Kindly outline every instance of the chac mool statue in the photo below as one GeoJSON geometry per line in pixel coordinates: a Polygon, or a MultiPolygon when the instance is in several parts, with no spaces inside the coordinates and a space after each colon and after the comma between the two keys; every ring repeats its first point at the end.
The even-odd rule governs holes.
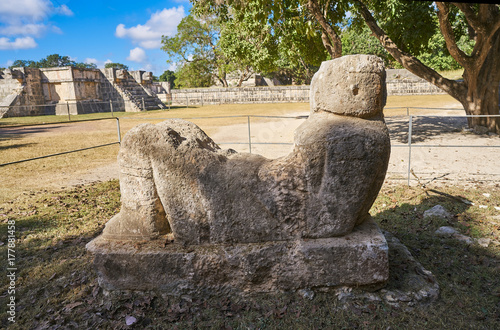
{"type": "Polygon", "coordinates": [[[368,213],[384,181],[390,153],[390,142],[382,111],[386,101],[385,72],[383,61],[376,56],[355,55],[324,62],[312,80],[310,95],[311,112],[309,117],[295,132],[293,152],[279,159],[267,159],[259,155],[223,150],[197,126],[184,120],[168,120],[158,124],[142,124],[130,130],[123,139],[118,157],[120,168],[121,210],[107,223],[102,235],[88,244],[87,249],[93,253],[100,285],[108,290],[161,290],[170,294],[238,291],[243,292],[264,292],[345,285],[358,286],[381,286],[388,280],[388,249],[386,240],[368,213]],[[160,244],[167,233],[174,244],[160,244]]]}
{"type": "Polygon", "coordinates": [[[295,147],[288,156],[273,160],[255,154],[239,153],[223,150],[194,124],[183,120],[173,119],[157,124],[142,124],[129,131],[123,139],[119,155],[122,209],[106,226],[103,236],[109,239],[129,239],[136,240],[151,239],[172,231],[176,242],[184,244],[242,243],[342,236],[351,232],[355,226],[369,218],[368,212],[384,180],[390,152],[390,143],[382,112],[386,99],[384,65],[376,56],[348,56],[324,63],[311,82],[311,116],[295,131],[295,147]]]}

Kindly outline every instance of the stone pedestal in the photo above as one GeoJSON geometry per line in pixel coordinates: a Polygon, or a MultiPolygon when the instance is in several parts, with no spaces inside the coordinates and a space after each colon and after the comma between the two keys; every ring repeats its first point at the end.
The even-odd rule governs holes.
{"type": "Polygon", "coordinates": [[[341,237],[253,243],[197,245],[184,247],[177,244],[166,244],[166,239],[138,242],[132,244],[128,241],[107,240],[100,236],[88,243],[87,248],[94,256],[94,264],[98,274],[100,286],[106,290],[117,290],[160,291],[170,295],[194,294],[249,293],[286,291],[310,288],[345,286],[368,286],[375,288],[385,285],[389,275],[387,242],[375,223],[371,219],[356,227],[351,233],[341,237]]]}

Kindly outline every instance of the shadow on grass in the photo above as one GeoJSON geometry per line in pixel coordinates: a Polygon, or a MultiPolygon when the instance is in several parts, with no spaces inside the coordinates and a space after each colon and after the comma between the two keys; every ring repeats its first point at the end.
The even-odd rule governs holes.
{"type": "MultiPolygon", "coordinates": [[[[500,257],[490,249],[482,247],[477,244],[469,244],[455,238],[441,238],[435,235],[435,231],[442,226],[452,226],[466,235],[473,225],[474,219],[469,218],[468,223],[460,220],[462,215],[468,214],[471,203],[460,196],[455,196],[433,190],[437,195],[427,195],[418,203],[404,203],[378,213],[373,217],[382,229],[389,231],[395,236],[408,248],[411,253],[425,268],[433,273],[439,283],[441,292],[439,300],[433,305],[435,321],[439,320],[438,316],[444,320],[455,318],[454,323],[459,319],[467,319],[480,327],[491,325],[500,320],[500,299],[500,280],[498,276],[498,272],[500,265],[500,257]],[[438,204],[443,206],[454,215],[450,220],[437,217],[422,217],[425,211],[438,204]]],[[[391,267],[397,271],[390,273],[390,285],[394,289],[401,289],[399,279],[403,277],[404,268],[391,267]]],[[[468,323],[458,323],[458,327],[464,327],[468,323]]]]}
{"type": "MultiPolygon", "coordinates": [[[[0,146],[0,151],[9,149],[13,149],[26,147],[35,145],[35,143],[26,143],[22,144],[16,144],[12,145],[0,146]]],[[[0,143],[3,140],[1,136],[0,138],[0,143]]]]}
{"type": "MultiPolygon", "coordinates": [[[[467,122],[466,118],[460,117],[443,116],[437,117],[429,117],[419,116],[412,118],[412,143],[424,142],[425,141],[432,137],[453,133],[461,132],[464,127],[467,127],[467,122]]],[[[388,127],[391,139],[404,144],[408,144],[409,117],[405,116],[395,116],[393,117],[386,117],[385,120],[388,127]]],[[[486,134],[485,137],[489,137],[486,134]]]]}

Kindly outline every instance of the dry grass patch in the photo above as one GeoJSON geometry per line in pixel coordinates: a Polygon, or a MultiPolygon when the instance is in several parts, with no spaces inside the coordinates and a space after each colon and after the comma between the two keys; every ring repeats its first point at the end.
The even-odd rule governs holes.
{"type": "MultiPolygon", "coordinates": [[[[358,301],[342,306],[335,295],[330,293],[318,293],[312,301],[292,293],[242,299],[223,297],[204,299],[196,297],[167,298],[158,293],[112,295],[107,297],[99,288],[89,255],[85,251],[85,244],[100,233],[106,221],[119,211],[119,189],[118,180],[59,191],[42,191],[21,196],[0,208],[0,242],[6,242],[7,220],[15,220],[18,278],[16,284],[16,321],[12,329],[44,328],[102,328],[125,329],[127,315],[136,318],[135,328],[154,329],[158,328],[179,329],[205,328],[262,329],[294,329],[359,328],[364,329],[411,328],[416,329],[464,328],[495,329],[500,321],[500,247],[492,244],[486,248],[476,245],[468,246],[452,239],[437,238],[433,233],[439,226],[448,225],[456,227],[464,234],[477,238],[484,237],[499,240],[500,220],[491,220],[499,214],[493,207],[500,199],[500,187],[478,185],[474,187],[453,186],[430,189],[410,188],[403,186],[384,186],[371,212],[381,227],[391,232],[405,244],[416,258],[436,276],[441,288],[441,297],[430,306],[417,306],[413,308],[395,307],[383,302],[358,301]],[[442,205],[455,215],[452,219],[423,218],[423,212],[436,204],[442,205]],[[464,199],[476,205],[464,203],[464,199]],[[487,205],[486,209],[477,205],[487,205]]],[[[4,275],[0,280],[0,304],[6,304],[8,281],[4,275]]],[[[0,319],[0,327],[8,327],[7,316],[4,312],[0,319]]],[[[6,270],[6,258],[1,258],[0,267],[6,270]]],[[[7,248],[4,244],[0,249],[2,255],[7,255],[7,248]]]]}

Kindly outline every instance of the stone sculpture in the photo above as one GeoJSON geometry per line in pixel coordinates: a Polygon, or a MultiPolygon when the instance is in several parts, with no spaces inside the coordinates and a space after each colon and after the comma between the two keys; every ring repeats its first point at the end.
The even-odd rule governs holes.
{"type": "Polygon", "coordinates": [[[107,223],[102,235],[87,246],[94,253],[101,284],[108,289],[130,289],[145,290],[158,288],[173,294],[218,288],[241,291],[266,291],[298,289],[308,287],[346,285],[381,285],[388,277],[387,243],[368,213],[384,180],[390,153],[390,143],[382,112],[386,99],[384,62],[375,56],[359,55],[344,57],[323,63],[311,82],[311,116],[295,131],[295,147],[288,156],[273,160],[258,155],[222,150],[197,125],[181,120],[169,120],[156,125],[142,124],[130,130],[124,138],[119,153],[122,210],[107,223]],[[131,251],[132,242],[127,249],[123,247],[124,241],[148,241],[142,249],[131,251]],[[159,248],[154,242],[164,241],[167,233],[174,243],[159,248]],[[138,267],[146,268],[146,278],[132,269],[138,267]]]}

